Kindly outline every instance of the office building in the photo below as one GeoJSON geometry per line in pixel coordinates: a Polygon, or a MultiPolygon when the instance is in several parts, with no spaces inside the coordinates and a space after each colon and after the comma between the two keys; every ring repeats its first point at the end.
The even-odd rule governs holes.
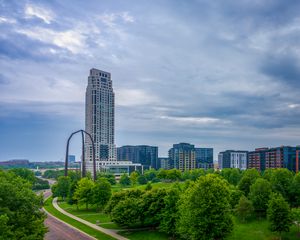
{"type": "MultiPolygon", "coordinates": [[[[115,131],[114,127],[115,121],[115,98],[112,84],[111,73],[93,68],[90,71],[88,78],[88,84],[86,90],[86,101],[85,124],[85,131],[91,135],[94,142],[95,149],[96,171],[102,171],[111,172],[117,175],[124,173],[125,169],[129,174],[131,169],[140,169],[143,171],[142,165],[126,161],[118,162],[116,157],[115,136],[115,131]]],[[[93,162],[92,164],[93,154],[92,143],[89,137],[85,136],[85,150],[86,170],[93,173],[93,162]]]]}
{"type": "Polygon", "coordinates": [[[153,169],[158,169],[158,147],[154,146],[141,145],[135,146],[128,145],[126,146],[118,147],[117,150],[117,157],[118,161],[130,161],[134,163],[139,163],[143,165],[144,169],[155,168],[153,169]]]}
{"type": "Polygon", "coordinates": [[[264,171],[265,169],[282,168],[286,168],[292,171],[297,172],[299,171],[300,151],[300,146],[295,147],[287,146],[279,146],[281,147],[269,148],[261,148],[249,153],[249,159],[248,168],[255,168],[261,171],[264,171]]]}
{"type": "Polygon", "coordinates": [[[213,162],[213,148],[195,148],[196,167],[197,168],[209,169],[214,167],[213,162]]]}
{"type": "Polygon", "coordinates": [[[195,149],[194,145],[192,145],[188,143],[180,143],[178,144],[173,144],[173,149],[172,147],[169,151],[169,158],[170,168],[174,168],[178,169],[182,171],[191,170],[196,168],[195,149]]]}
{"type": "Polygon", "coordinates": [[[266,162],[266,152],[270,149],[266,148],[258,148],[254,150],[256,151],[252,151],[248,153],[248,163],[247,161],[248,167],[246,168],[254,168],[260,171],[264,171],[265,170],[266,162]]]}
{"type": "Polygon", "coordinates": [[[159,157],[158,160],[158,169],[166,169],[166,170],[170,169],[169,158],[167,157],[159,157]]]}
{"type": "Polygon", "coordinates": [[[245,170],[247,167],[247,156],[248,152],[247,151],[243,151],[227,150],[228,151],[220,152],[218,156],[219,169],[230,168],[237,168],[243,170],[245,170]]]}

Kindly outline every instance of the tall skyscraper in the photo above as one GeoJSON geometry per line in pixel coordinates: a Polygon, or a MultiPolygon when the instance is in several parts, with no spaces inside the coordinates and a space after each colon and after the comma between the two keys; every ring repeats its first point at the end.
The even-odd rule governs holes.
{"type": "MultiPolygon", "coordinates": [[[[112,85],[111,74],[107,72],[92,68],[88,77],[88,85],[86,89],[86,103],[85,126],[86,132],[90,133],[95,143],[95,158],[98,166],[100,162],[107,162],[116,161],[116,148],[114,142],[114,110],[115,106],[114,93],[112,85]]],[[[91,170],[92,164],[92,144],[89,138],[85,137],[85,156],[87,164],[86,163],[87,170],[91,170]]]]}

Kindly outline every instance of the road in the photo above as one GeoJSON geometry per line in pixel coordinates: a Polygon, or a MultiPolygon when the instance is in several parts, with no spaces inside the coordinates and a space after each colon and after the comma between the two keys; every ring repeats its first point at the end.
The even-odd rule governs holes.
{"type": "MultiPolygon", "coordinates": [[[[44,223],[48,228],[48,232],[43,239],[48,240],[95,240],[95,238],[90,237],[83,233],[75,229],[64,223],[49,215],[47,215],[47,218],[44,223]]],[[[46,190],[44,193],[44,198],[48,198],[51,194],[51,190],[46,190]]]]}
{"type": "Polygon", "coordinates": [[[45,235],[45,240],[93,240],[94,238],[89,237],[86,235],[76,230],[48,215],[46,220],[45,221],[45,225],[49,228],[49,232],[45,235]]]}

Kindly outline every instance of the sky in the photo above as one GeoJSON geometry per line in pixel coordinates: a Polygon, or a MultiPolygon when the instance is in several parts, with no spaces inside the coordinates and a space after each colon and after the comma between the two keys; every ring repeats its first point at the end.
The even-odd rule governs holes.
{"type": "MultiPolygon", "coordinates": [[[[76,0],[66,0],[38,1],[0,0],[0,161],[25,157],[31,161],[59,161],[64,159],[66,140],[73,131],[84,129],[85,93],[89,69],[97,68],[111,73],[116,100],[116,116],[115,136],[117,146],[147,144],[159,147],[159,156],[165,156],[174,143],[187,142],[199,147],[213,147],[216,160],[218,152],[229,149],[242,150],[253,150],[258,147],[269,147],[300,144],[300,1],[296,0],[187,0],[115,0],[111,1],[97,0],[82,1],[76,0]]],[[[80,156],[80,135],[73,138],[69,152],[80,156]]]]}

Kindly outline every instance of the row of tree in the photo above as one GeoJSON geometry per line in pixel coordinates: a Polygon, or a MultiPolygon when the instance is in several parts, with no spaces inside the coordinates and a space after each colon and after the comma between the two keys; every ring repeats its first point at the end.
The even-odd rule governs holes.
{"type": "MultiPolygon", "coordinates": [[[[42,196],[37,196],[32,190],[32,183],[28,181],[27,177],[31,178],[30,175],[25,174],[23,179],[20,175],[22,174],[16,174],[15,171],[6,171],[0,170],[0,239],[33,239],[42,240],[47,230],[44,225],[45,214],[40,209],[42,206],[43,201],[42,196]]],[[[19,173],[22,171],[16,171],[19,173]]]]}

